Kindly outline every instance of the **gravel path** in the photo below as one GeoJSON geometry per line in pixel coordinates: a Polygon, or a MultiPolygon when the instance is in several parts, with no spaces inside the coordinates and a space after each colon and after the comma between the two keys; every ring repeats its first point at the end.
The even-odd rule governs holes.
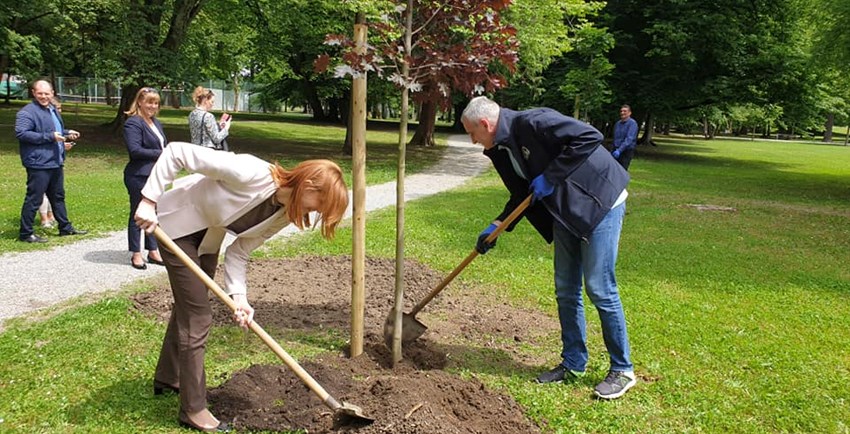
{"type": "MultiPolygon", "coordinates": [[[[163,267],[150,266],[145,271],[133,269],[129,264],[129,253],[126,249],[126,230],[111,233],[104,237],[77,242],[48,250],[22,253],[9,253],[0,255],[0,301],[0,321],[26,314],[78,296],[114,290],[125,284],[165,272],[163,267]]],[[[458,135],[448,138],[449,148],[441,161],[425,172],[409,176],[405,179],[405,198],[409,201],[458,187],[472,177],[479,174],[489,166],[489,160],[483,155],[479,146],[471,144],[467,136],[458,135]]],[[[366,187],[366,210],[370,211],[395,205],[396,182],[366,187]]],[[[288,236],[299,231],[291,224],[277,235],[288,236]]],[[[351,210],[350,206],[346,216],[350,218],[351,210]]]]}

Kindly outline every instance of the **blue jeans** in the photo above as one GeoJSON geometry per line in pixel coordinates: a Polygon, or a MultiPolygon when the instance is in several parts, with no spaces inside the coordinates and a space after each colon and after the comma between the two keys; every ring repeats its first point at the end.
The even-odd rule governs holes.
{"type": "Polygon", "coordinates": [[[582,279],[585,284],[588,296],[600,316],[603,338],[610,357],[610,370],[621,372],[633,370],[624,312],[618,292],[615,275],[615,267],[618,251],[618,246],[625,210],[625,203],[612,209],[594,229],[586,244],[558,223],[554,223],[554,259],[556,296],[561,327],[563,366],[574,371],[585,372],[588,356],[586,341],[586,325],[582,295],[582,279]]]}

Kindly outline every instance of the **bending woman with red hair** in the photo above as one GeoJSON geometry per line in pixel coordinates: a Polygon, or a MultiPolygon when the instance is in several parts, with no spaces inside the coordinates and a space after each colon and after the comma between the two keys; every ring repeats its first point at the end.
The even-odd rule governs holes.
{"type": "MultiPolygon", "coordinates": [[[[166,147],[154,167],[142,192],[143,197],[135,216],[138,226],[151,233],[158,224],[167,235],[212,278],[216,269],[221,245],[227,232],[237,237],[226,249],[224,257],[225,290],[238,306],[234,318],[244,328],[253,320],[254,311],[247,299],[246,269],[250,253],[290,223],[301,229],[311,226],[310,212],[319,212],[322,236],[331,239],[348,205],[348,193],[340,167],[329,160],[307,160],[289,170],[250,155],[219,151],[174,141],[166,147]],[[177,179],[178,173],[184,169],[192,175],[177,179]]],[[[212,322],[212,313],[206,286],[171,251],[161,249],[175,300],[154,377],[154,394],[172,391],[180,394],[179,422],[183,425],[206,432],[226,431],[228,427],[213,416],[207,408],[204,362],[205,344],[212,322]]]]}

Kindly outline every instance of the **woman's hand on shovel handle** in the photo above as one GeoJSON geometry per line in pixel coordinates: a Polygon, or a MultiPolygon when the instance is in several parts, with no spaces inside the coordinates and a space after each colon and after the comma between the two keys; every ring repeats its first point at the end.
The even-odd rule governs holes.
{"type": "Polygon", "coordinates": [[[246,294],[235,294],[231,296],[236,305],[236,309],[234,313],[234,319],[242,328],[247,328],[253,320],[254,310],[252,306],[248,303],[246,294]]]}
{"type": "Polygon", "coordinates": [[[134,220],[139,227],[149,234],[153,232],[158,224],[158,220],[156,212],[156,203],[148,199],[143,197],[137,208],[137,210],[134,216],[134,220]]]}

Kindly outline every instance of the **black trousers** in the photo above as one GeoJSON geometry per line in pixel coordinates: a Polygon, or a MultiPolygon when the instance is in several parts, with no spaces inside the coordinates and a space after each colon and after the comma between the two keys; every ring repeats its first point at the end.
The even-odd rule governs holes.
{"type": "Polygon", "coordinates": [[[635,154],[635,148],[630,148],[622,151],[619,157],[617,160],[621,165],[624,169],[628,170],[631,162],[635,154]]]}
{"type": "MultiPolygon", "coordinates": [[[[128,192],[130,205],[130,210],[127,228],[128,248],[129,252],[141,252],[141,231],[135,222],[134,215],[138,206],[142,199],[141,191],[147,180],[148,176],[124,173],[124,182],[128,192]]],[[[155,236],[146,233],[144,234],[146,250],[158,250],[158,245],[155,236]]]]}
{"type": "Polygon", "coordinates": [[[27,187],[25,197],[21,211],[19,237],[23,239],[33,235],[33,226],[36,214],[46,194],[61,232],[71,231],[73,227],[68,218],[65,202],[64,175],[63,166],[52,169],[38,169],[26,168],[27,174],[27,187]]]}

